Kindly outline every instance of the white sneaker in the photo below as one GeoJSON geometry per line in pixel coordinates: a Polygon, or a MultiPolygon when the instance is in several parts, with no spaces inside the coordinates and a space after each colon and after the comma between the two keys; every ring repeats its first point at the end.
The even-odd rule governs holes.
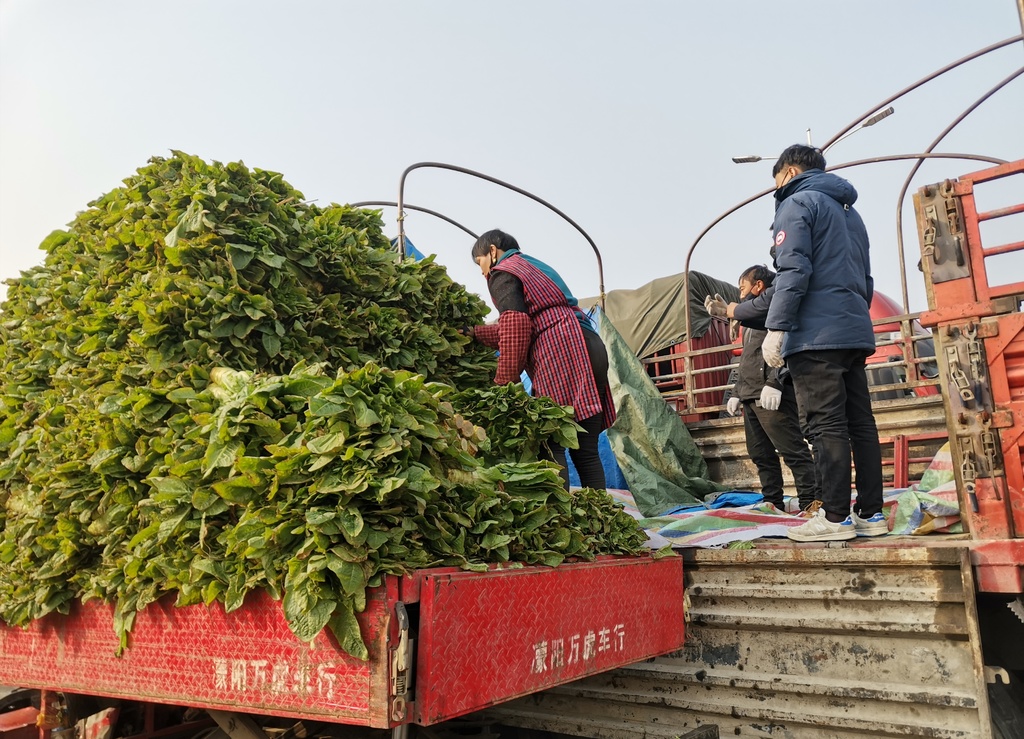
{"type": "Polygon", "coordinates": [[[868,518],[861,518],[854,511],[851,515],[855,528],[857,537],[871,537],[884,535],[889,533],[888,521],[883,513],[879,512],[868,518]]]}
{"type": "Polygon", "coordinates": [[[787,537],[793,540],[804,542],[849,540],[857,537],[857,532],[853,520],[849,516],[842,522],[834,523],[827,520],[824,509],[819,509],[807,523],[787,529],[787,537]]]}

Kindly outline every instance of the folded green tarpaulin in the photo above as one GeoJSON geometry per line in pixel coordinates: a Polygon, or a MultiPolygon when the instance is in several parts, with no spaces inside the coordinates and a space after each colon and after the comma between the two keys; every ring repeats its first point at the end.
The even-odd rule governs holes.
{"type": "Polygon", "coordinates": [[[697,446],[676,412],[666,403],[639,361],[604,312],[599,312],[599,329],[609,354],[609,383],[617,412],[616,421],[607,432],[608,440],[640,511],[646,516],[657,516],[683,505],[701,505],[705,495],[727,489],[708,479],[708,468],[697,446]]]}

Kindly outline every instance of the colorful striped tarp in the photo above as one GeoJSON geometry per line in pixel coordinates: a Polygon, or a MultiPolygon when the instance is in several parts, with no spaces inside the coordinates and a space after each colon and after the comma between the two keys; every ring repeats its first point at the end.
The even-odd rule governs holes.
{"type": "MultiPolygon", "coordinates": [[[[688,510],[656,517],[644,517],[639,511],[629,490],[608,489],[608,494],[622,505],[625,511],[638,520],[648,534],[648,546],[655,549],[667,546],[675,548],[716,547],[763,538],[784,538],[788,528],[802,524],[806,521],[796,515],[797,503],[795,496],[786,498],[788,514],[765,502],[731,508],[688,510]]],[[[962,530],[948,442],[936,455],[919,485],[906,489],[885,490],[883,508],[890,523],[891,535],[924,535],[932,533],[956,533],[962,530]]]]}
{"type": "MultiPolygon", "coordinates": [[[[770,504],[765,502],[733,508],[689,511],[654,517],[644,517],[638,510],[628,490],[608,490],[609,495],[622,504],[625,511],[638,520],[649,535],[648,547],[657,548],[668,546],[679,548],[699,547],[703,548],[720,547],[736,542],[749,541],[762,538],[785,538],[787,529],[805,523],[806,519],[780,511],[770,504]]],[[[889,512],[904,490],[887,491],[884,502],[885,510],[889,512]]]]}

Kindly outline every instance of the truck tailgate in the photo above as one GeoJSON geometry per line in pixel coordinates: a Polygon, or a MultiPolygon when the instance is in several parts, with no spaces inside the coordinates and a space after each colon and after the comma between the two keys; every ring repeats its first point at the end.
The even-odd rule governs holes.
{"type": "Polygon", "coordinates": [[[384,728],[410,722],[428,725],[509,699],[678,649],[684,637],[682,559],[607,557],[591,563],[472,572],[450,569],[422,570],[401,578],[393,577],[367,594],[367,609],[358,617],[370,656],[366,663],[348,656],[326,630],[309,644],[299,641],[288,628],[279,604],[262,591],[250,593],[243,607],[227,615],[220,605],[175,608],[169,598],[139,612],[128,649],[118,658],[111,606],[93,602],[75,605],[68,616],[53,614],[23,629],[0,626],[0,683],[136,700],[322,720],[384,728]]]}

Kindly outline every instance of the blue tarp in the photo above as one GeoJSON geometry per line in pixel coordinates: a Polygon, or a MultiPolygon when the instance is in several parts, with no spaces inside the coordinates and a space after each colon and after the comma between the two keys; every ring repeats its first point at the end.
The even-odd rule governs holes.
{"type": "MultiPolygon", "coordinates": [[[[622,490],[628,490],[628,485],[619,466],[609,443],[606,432],[601,432],[598,449],[606,477],[606,487],[622,490]]],[[[577,471],[572,463],[571,459],[567,454],[567,465],[571,486],[580,486],[580,479],[577,471]]]]}
{"type": "Polygon", "coordinates": [[[701,505],[681,505],[667,511],[663,515],[670,515],[701,510],[728,508],[734,508],[755,505],[763,501],[763,495],[759,493],[743,491],[728,491],[707,496],[714,499],[701,505]]]}
{"type": "MultiPolygon", "coordinates": [[[[425,258],[425,255],[416,248],[410,239],[406,236],[405,241],[405,251],[406,257],[412,258],[416,261],[419,261],[425,258]]],[[[398,238],[396,237],[390,240],[392,246],[397,250],[398,238]]]]}

